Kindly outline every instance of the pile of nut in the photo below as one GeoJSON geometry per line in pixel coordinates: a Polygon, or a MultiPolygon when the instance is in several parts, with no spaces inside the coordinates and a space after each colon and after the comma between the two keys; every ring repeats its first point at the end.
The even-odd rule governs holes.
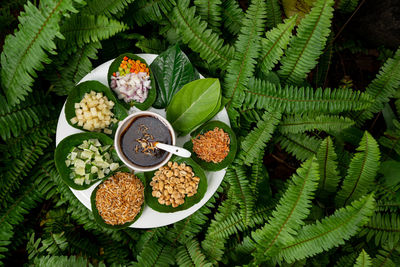
{"type": "Polygon", "coordinates": [[[184,203],[185,196],[190,197],[197,193],[198,183],[199,185],[200,178],[195,176],[192,168],[184,163],[179,164],[176,162],[169,161],[167,165],[160,167],[158,171],[155,172],[155,175],[150,183],[152,187],[152,196],[158,198],[158,203],[165,205],[171,205],[175,208],[184,203]]]}

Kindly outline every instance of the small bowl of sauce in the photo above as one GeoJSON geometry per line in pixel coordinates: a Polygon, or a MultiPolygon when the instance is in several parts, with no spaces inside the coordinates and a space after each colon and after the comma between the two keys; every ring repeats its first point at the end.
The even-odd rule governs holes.
{"type": "Polygon", "coordinates": [[[147,111],[141,111],[130,115],[120,122],[115,135],[115,148],[118,155],[123,162],[130,168],[136,171],[141,171],[145,172],[155,170],[164,165],[168,162],[172,155],[171,153],[162,150],[155,147],[155,143],[158,142],[171,145],[175,145],[176,138],[173,128],[167,120],[158,114],[147,111]]]}

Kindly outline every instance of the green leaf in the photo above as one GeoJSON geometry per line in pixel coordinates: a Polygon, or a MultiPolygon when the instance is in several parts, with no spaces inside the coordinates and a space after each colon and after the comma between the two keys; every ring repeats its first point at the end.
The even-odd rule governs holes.
{"type": "MultiPolygon", "coordinates": [[[[278,61],[282,56],[292,36],[292,31],[295,25],[296,21],[296,16],[287,19],[282,23],[277,26],[266,33],[266,38],[261,39],[261,51],[260,59],[261,69],[265,74],[269,73],[272,69],[278,62],[278,61]]],[[[276,0],[270,0],[271,3],[276,0]]]]}
{"type": "Polygon", "coordinates": [[[365,226],[373,212],[375,205],[375,203],[373,195],[363,196],[360,200],[355,200],[349,205],[343,208],[336,210],[334,214],[321,220],[313,224],[306,225],[299,231],[297,236],[292,241],[285,244],[276,258],[280,260],[284,259],[286,261],[290,263],[296,260],[302,259],[313,256],[324,251],[327,251],[332,248],[344,244],[344,241],[349,239],[357,233],[364,224],[365,226]]]}
{"type": "Polygon", "coordinates": [[[301,84],[306,77],[308,72],[316,66],[318,58],[323,52],[328,36],[330,32],[331,20],[333,16],[333,8],[334,0],[317,0],[311,11],[300,23],[297,30],[297,35],[291,41],[290,46],[286,52],[284,57],[281,62],[282,66],[278,73],[279,73],[282,79],[291,84],[301,84]]]}
{"type": "Polygon", "coordinates": [[[257,262],[262,262],[267,260],[278,253],[281,246],[292,241],[297,232],[304,223],[304,219],[308,216],[311,207],[311,203],[314,193],[317,188],[319,178],[318,165],[314,156],[302,164],[297,173],[293,175],[288,187],[284,194],[280,199],[279,202],[268,221],[262,228],[252,232],[252,237],[256,244],[256,250],[253,254],[257,262]]]}
{"type": "Polygon", "coordinates": [[[65,46],[75,46],[73,45],[81,46],[93,42],[97,42],[111,37],[120,32],[128,29],[127,25],[116,20],[107,18],[106,16],[100,15],[96,16],[92,15],[76,14],[66,21],[61,28],[61,32],[64,36],[67,41],[61,43],[65,46]]]}
{"type": "Polygon", "coordinates": [[[187,44],[194,51],[200,54],[200,57],[208,63],[215,63],[220,69],[225,69],[227,66],[234,53],[234,49],[228,45],[224,45],[223,40],[218,37],[217,34],[212,32],[212,30],[207,28],[207,23],[201,20],[200,16],[195,16],[195,7],[189,8],[190,0],[180,0],[172,12],[174,21],[176,22],[176,27],[178,32],[182,38],[183,42],[187,44]]]}
{"type": "Polygon", "coordinates": [[[231,101],[226,105],[238,108],[243,100],[243,93],[250,77],[253,75],[260,48],[261,35],[264,28],[266,12],[265,14],[265,2],[262,0],[253,0],[251,3],[246,13],[240,33],[235,44],[235,53],[227,68],[227,73],[224,80],[223,87],[223,95],[231,101]]]}
{"type": "Polygon", "coordinates": [[[146,247],[137,257],[138,262],[131,265],[134,267],[142,267],[155,266],[166,267],[170,266],[175,263],[175,250],[172,246],[158,242],[149,247],[146,247]]]}
{"type": "MultiPolygon", "coordinates": [[[[75,183],[69,176],[72,171],[70,167],[67,167],[65,161],[72,148],[82,144],[84,140],[94,139],[98,139],[101,145],[113,145],[113,139],[104,134],[100,133],[90,132],[84,133],[79,133],[71,135],[63,139],[58,145],[55,151],[55,155],[54,157],[56,166],[59,173],[64,182],[70,187],[77,190],[81,190],[89,188],[93,184],[100,180],[95,177],[90,184],[86,184],[80,185],[75,183]]],[[[110,176],[114,172],[110,172],[106,177],[110,176]]]]}
{"type": "Polygon", "coordinates": [[[385,244],[397,244],[400,240],[400,216],[394,212],[395,213],[384,213],[378,212],[373,215],[369,221],[364,227],[364,229],[360,232],[360,236],[366,236],[366,241],[370,243],[373,238],[376,246],[381,246],[385,244]]]}
{"type": "Polygon", "coordinates": [[[40,2],[40,9],[38,9],[29,1],[25,6],[25,10],[19,17],[20,24],[17,31],[12,35],[8,35],[4,42],[3,51],[1,55],[1,83],[8,102],[12,106],[18,104],[25,99],[28,93],[32,91],[31,87],[36,76],[36,71],[43,70],[43,63],[51,63],[47,53],[55,53],[56,46],[53,40],[56,37],[62,37],[59,30],[59,23],[62,16],[70,12],[78,12],[74,7],[74,2],[82,3],[81,0],[45,0],[40,2]]]}
{"type": "Polygon", "coordinates": [[[282,20],[282,16],[280,6],[278,0],[268,0],[266,1],[267,21],[267,27],[271,29],[276,27],[282,20]]]}
{"type": "Polygon", "coordinates": [[[309,136],[305,134],[283,134],[278,136],[277,140],[286,151],[294,155],[298,160],[303,161],[315,155],[316,155],[321,142],[321,140],[314,137],[309,136]]]}
{"type": "Polygon", "coordinates": [[[240,213],[244,223],[246,226],[250,222],[254,212],[255,198],[253,195],[249,185],[249,181],[244,166],[236,165],[231,165],[227,170],[225,176],[232,188],[234,195],[235,200],[239,203],[240,207],[240,213]]]}
{"type": "Polygon", "coordinates": [[[380,153],[378,145],[374,138],[366,131],[357,149],[357,152],[351,160],[347,175],[344,180],[341,188],[338,193],[335,201],[337,206],[345,206],[348,202],[359,198],[368,192],[368,191],[372,186],[380,164],[380,153]]]}
{"type": "MultiPolygon", "coordinates": [[[[111,110],[113,113],[115,118],[121,121],[128,115],[125,107],[121,105],[115,97],[110,89],[101,83],[97,81],[91,80],[93,81],[86,81],[79,84],[72,89],[69,94],[65,106],[65,116],[68,123],[73,127],[85,131],[85,129],[77,124],[72,124],[71,121],[72,118],[76,117],[75,108],[75,103],[80,103],[86,93],[90,93],[91,91],[100,92],[107,97],[109,101],[113,101],[115,105],[111,110]]],[[[108,127],[113,131],[113,135],[118,127],[118,123],[113,123],[108,127]]]]}
{"type": "Polygon", "coordinates": [[[355,262],[354,267],[370,267],[372,264],[370,256],[366,253],[364,249],[363,249],[360,254],[358,258],[356,260],[356,264],[355,262]]]}
{"type": "Polygon", "coordinates": [[[327,199],[329,195],[337,191],[337,188],[340,181],[340,177],[337,168],[337,156],[334,150],[333,142],[329,136],[325,139],[324,139],[319,148],[317,154],[317,159],[319,166],[320,177],[318,194],[323,198],[327,199]]]}
{"type": "Polygon", "coordinates": [[[185,53],[180,50],[179,44],[171,47],[161,54],[152,62],[150,66],[157,83],[157,96],[153,106],[160,109],[168,106],[171,101],[173,96],[186,84],[192,81],[199,79],[199,75],[198,73],[190,62],[185,53]]]}
{"type": "Polygon", "coordinates": [[[356,8],[359,2],[359,0],[339,0],[339,3],[337,5],[337,10],[338,8],[340,12],[345,13],[352,13],[356,8]]]}
{"type": "Polygon", "coordinates": [[[354,123],[354,121],[348,118],[335,115],[321,115],[310,113],[305,114],[297,114],[285,117],[279,125],[279,131],[283,133],[300,133],[302,132],[316,130],[328,132],[337,132],[352,126],[354,123]]]}
{"type": "Polygon", "coordinates": [[[279,122],[281,117],[280,113],[276,111],[265,111],[263,115],[261,120],[257,122],[257,127],[252,130],[243,140],[241,144],[242,153],[241,157],[246,165],[251,165],[258,157],[259,152],[264,150],[264,149],[271,138],[276,126],[279,122]]]}
{"type": "Polygon", "coordinates": [[[221,0],[195,0],[194,3],[197,8],[198,13],[199,13],[203,20],[207,22],[208,26],[216,33],[220,33],[221,14],[222,10],[221,5],[221,0]]]}
{"type": "Polygon", "coordinates": [[[392,187],[395,186],[400,183],[400,161],[388,160],[381,163],[379,171],[377,172],[383,175],[384,182],[388,187],[392,187]]]}
{"type": "Polygon", "coordinates": [[[212,265],[211,263],[207,262],[206,258],[201,249],[197,240],[189,240],[183,245],[177,248],[176,259],[177,264],[180,266],[198,266],[211,267],[212,265]]]}
{"type": "Polygon", "coordinates": [[[288,113],[302,113],[309,112],[339,113],[345,111],[363,110],[371,104],[371,99],[369,95],[348,89],[332,89],[326,88],[323,90],[319,88],[315,90],[309,87],[303,87],[287,86],[283,87],[264,81],[251,78],[246,90],[244,92],[245,98],[243,107],[250,108],[254,107],[261,109],[273,108],[288,113]]]}
{"type": "Polygon", "coordinates": [[[140,27],[150,22],[158,22],[162,20],[164,16],[170,13],[175,4],[175,0],[137,0],[128,10],[127,15],[130,16],[130,11],[134,12],[133,18],[140,27]]]}
{"type": "MultiPolygon", "coordinates": [[[[130,108],[130,106],[134,106],[141,110],[147,110],[154,102],[156,98],[156,82],[154,77],[153,72],[148,63],[142,58],[134,54],[130,53],[124,53],[115,58],[114,60],[111,64],[108,71],[107,76],[109,86],[111,89],[111,77],[114,72],[118,72],[118,69],[124,57],[126,56],[130,59],[135,60],[139,60],[147,66],[149,66],[150,80],[151,81],[150,88],[148,95],[144,102],[140,103],[134,100],[131,100],[133,101],[127,103],[123,101],[121,103],[125,106],[126,110],[130,108]]],[[[117,99],[118,97],[114,90],[109,90],[114,93],[117,99]]]]}
{"type": "Polygon", "coordinates": [[[239,5],[238,1],[234,0],[224,0],[222,3],[222,18],[224,26],[231,34],[236,35],[238,34],[242,26],[244,16],[244,12],[243,11],[239,5]]]}
{"type": "Polygon", "coordinates": [[[200,179],[197,190],[196,194],[190,197],[185,196],[185,202],[177,207],[172,207],[172,205],[164,205],[159,203],[157,198],[152,195],[152,186],[149,185],[151,181],[154,176],[154,172],[146,173],[145,199],[147,205],[154,210],[159,212],[168,213],[180,211],[185,210],[191,207],[202,199],[207,190],[207,178],[202,168],[190,158],[182,158],[174,156],[170,161],[179,163],[186,163],[186,165],[192,167],[195,176],[199,177],[200,179]]]}
{"type": "Polygon", "coordinates": [[[128,4],[132,3],[135,0],[104,0],[100,1],[94,0],[88,0],[87,5],[84,10],[85,14],[98,15],[105,15],[108,17],[113,17],[113,15],[116,15],[124,10],[128,4]]]}
{"type": "MultiPolygon", "coordinates": [[[[118,230],[123,229],[128,227],[136,221],[138,220],[141,215],[142,214],[145,203],[144,201],[139,212],[132,221],[117,225],[111,225],[104,221],[99,212],[96,203],[96,195],[100,185],[104,183],[107,179],[105,179],[95,187],[91,194],[90,200],[91,204],[91,207],[95,221],[101,226],[107,228],[115,230],[118,230]]],[[[145,189],[146,184],[146,180],[143,174],[139,173],[143,175],[137,175],[137,178],[141,180],[143,186],[145,189]]],[[[130,173],[130,169],[127,169],[126,172],[130,173]]]]}
{"type": "Polygon", "coordinates": [[[236,155],[237,149],[238,143],[237,145],[236,135],[228,125],[220,121],[211,121],[201,126],[197,129],[191,133],[192,138],[188,142],[184,144],[184,148],[188,149],[192,153],[191,158],[205,170],[210,171],[216,171],[221,170],[231,164],[234,159],[236,155]],[[229,135],[230,142],[229,145],[229,153],[221,162],[217,163],[211,162],[207,162],[199,158],[195,152],[193,152],[193,144],[192,139],[196,138],[197,136],[214,129],[216,127],[222,130],[229,135]]]}
{"type": "Polygon", "coordinates": [[[176,130],[180,132],[189,132],[195,128],[212,113],[217,105],[221,93],[219,79],[208,78],[196,80],[187,84],[177,93],[173,97],[170,104],[167,108],[166,116],[168,120],[174,128],[176,130]]]}

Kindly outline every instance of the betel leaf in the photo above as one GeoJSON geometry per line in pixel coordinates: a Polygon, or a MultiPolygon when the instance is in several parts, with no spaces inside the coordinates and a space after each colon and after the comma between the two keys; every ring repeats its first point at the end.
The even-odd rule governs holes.
{"type": "MultiPolygon", "coordinates": [[[[125,53],[120,55],[111,63],[111,64],[108,71],[107,78],[110,89],[111,87],[111,77],[114,72],[117,72],[120,65],[122,61],[125,56],[133,60],[140,60],[141,62],[146,64],[149,68],[150,77],[151,85],[150,83],[151,88],[149,91],[148,96],[145,101],[141,103],[134,101],[127,103],[122,100],[121,103],[128,109],[132,106],[134,106],[141,110],[146,110],[152,105],[156,98],[156,85],[152,70],[148,63],[142,58],[134,54],[130,53],[125,53]]],[[[110,90],[115,94],[113,95],[118,95],[111,89],[110,90]]]]}
{"type": "Polygon", "coordinates": [[[176,93],[167,109],[166,115],[168,120],[176,131],[186,133],[192,131],[213,113],[220,100],[221,90],[219,80],[214,78],[208,78],[196,80],[185,85],[180,91],[176,93]]]}
{"type": "Polygon", "coordinates": [[[187,149],[192,153],[191,158],[197,163],[205,170],[212,171],[217,171],[222,169],[228,166],[234,160],[237,150],[237,140],[235,134],[230,127],[226,124],[220,121],[210,121],[197,129],[191,133],[191,140],[185,143],[184,146],[187,149]],[[229,148],[229,152],[227,156],[219,163],[207,162],[199,158],[195,152],[193,152],[193,145],[192,140],[197,137],[197,136],[214,129],[216,127],[221,129],[229,135],[230,141],[229,148]]]}
{"type": "Polygon", "coordinates": [[[166,108],[171,101],[173,96],[186,84],[194,80],[199,79],[199,74],[190,62],[185,53],[181,51],[179,45],[176,45],[169,48],[158,56],[151,64],[150,66],[155,78],[157,86],[157,96],[155,102],[153,103],[153,107],[161,109],[162,108],[166,108]]]}
{"type": "MultiPolygon", "coordinates": [[[[141,216],[145,202],[145,200],[142,205],[139,213],[135,216],[134,220],[131,221],[121,225],[113,225],[106,223],[99,213],[99,212],[96,205],[96,195],[100,185],[107,179],[104,180],[104,181],[95,187],[96,188],[92,191],[91,198],[91,206],[94,218],[97,223],[103,227],[115,230],[118,230],[123,229],[128,227],[136,221],[141,216]]],[[[146,187],[146,181],[143,175],[136,175],[136,177],[140,179],[143,184],[144,188],[146,187]]],[[[130,172],[128,171],[123,171],[126,172],[130,172]]]]}
{"type": "Polygon", "coordinates": [[[173,208],[170,204],[169,206],[160,204],[158,201],[158,198],[152,196],[152,186],[150,186],[150,182],[151,182],[155,172],[151,172],[145,173],[146,179],[145,194],[146,204],[151,208],[159,212],[168,213],[185,210],[191,207],[198,202],[203,198],[208,186],[207,178],[202,168],[190,158],[183,158],[174,156],[171,160],[173,162],[177,162],[178,164],[183,163],[192,168],[194,175],[200,178],[196,194],[190,197],[185,197],[185,202],[177,207],[173,208]]]}
{"type": "MultiPolygon", "coordinates": [[[[65,114],[67,122],[73,127],[78,129],[85,130],[84,128],[76,124],[72,124],[70,120],[76,116],[75,111],[75,103],[79,103],[83,98],[86,93],[90,93],[91,91],[100,92],[110,100],[114,102],[115,104],[111,111],[114,113],[114,117],[120,121],[124,119],[128,114],[126,108],[122,105],[119,102],[108,87],[97,81],[87,81],[79,84],[72,89],[69,94],[65,106],[65,114]]],[[[118,123],[112,123],[109,128],[113,131],[113,135],[118,127],[118,123]]]]}
{"type": "MultiPolygon", "coordinates": [[[[83,190],[89,188],[93,184],[97,182],[102,179],[93,179],[93,182],[89,184],[78,185],[69,176],[72,171],[71,168],[67,167],[65,160],[67,159],[67,155],[69,154],[73,147],[76,147],[82,144],[84,140],[94,139],[98,139],[102,146],[107,145],[113,145],[113,139],[104,134],[100,133],[90,132],[86,132],[84,133],[79,133],[71,135],[63,139],[58,145],[55,151],[55,164],[60,175],[63,181],[70,187],[77,190],[83,190]]],[[[113,160],[115,162],[121,163],[113,147],[110,152],[113,160]]],[[[110,172],[106,177],[110,176],[114,172],[110,172]]],[[[124,170],[122,166],[119,170],[124,170]]]]}

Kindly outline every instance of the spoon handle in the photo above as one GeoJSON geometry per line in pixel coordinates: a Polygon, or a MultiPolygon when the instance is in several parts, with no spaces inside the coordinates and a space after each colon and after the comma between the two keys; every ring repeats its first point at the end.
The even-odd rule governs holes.
{"type": "Polygon", "coordinates": [[[161,149],[169,152],[173,154],[177,155],[181,157],[188,158],[191,156],[191,152],[181,147],[174,146],[166,144],[160,143],[156,143],[156,147],[157,147],[161,149]]]}

